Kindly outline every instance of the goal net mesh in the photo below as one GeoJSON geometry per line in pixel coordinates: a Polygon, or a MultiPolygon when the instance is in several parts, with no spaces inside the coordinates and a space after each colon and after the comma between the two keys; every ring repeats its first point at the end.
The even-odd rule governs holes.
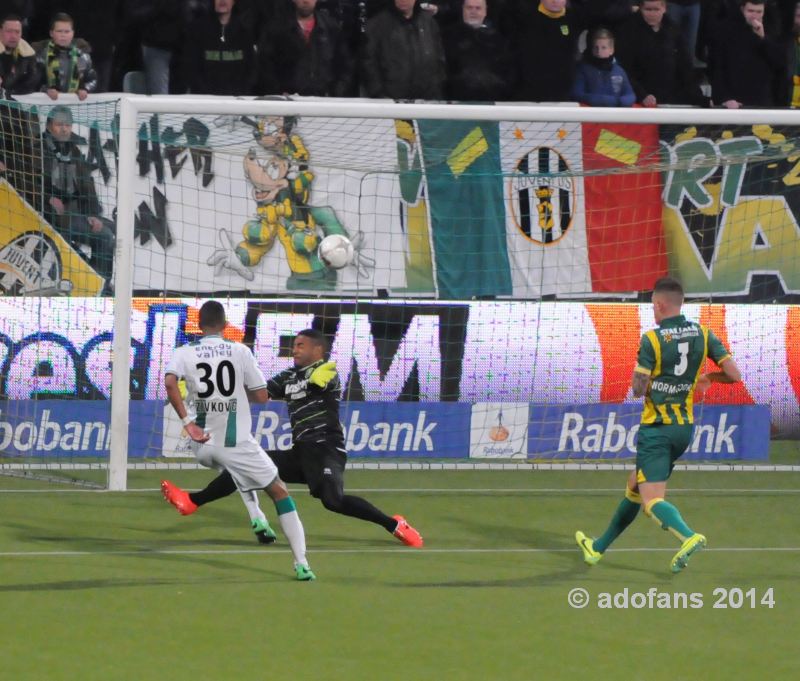
{"type": "MultiPolygon", "coordinates": [[[[56,475],[102,484],[111,434],[109,400],[112,389],[130,391],[127,463],[170,464],[188,460],[177,418],[165,404],[163,371],[175,347],[198,337],[197,308],[209,297],[224,301],[228,316],[227,337],[250,345],[267,377],[291,365],[290,340],[300,329],[314,327],[328,335],[344,388],[341,415],[351,456],[380,460],[627,460],[633,457],[640,404],[629,391],[640,335],[655,324],[647,293],[659,276],[676,275],[687,290],[686,316],[707,325],[730,347],[746,378],[742,385],[714,387],[696,408],[698,426],[688,459],[731,460],[766,457],[769,437],[793,437],[800,429],[796,340],[800,315],[792,304],[800,288],[797,215],[800,156],[794,128],[756,124],[743,126],[337,117],[270,114],[268,101],[263,114],[139,113],[135,130],[120,131],[118,100],[65,106],[37,102],[2,103],[3,175],[0,179],[0,350],[3,354],[0,430],[3,469],[6,473],[56,475]],[[115,298],[114,279],[103,234],[115,232],[120,192],[133,196],[134,220],[130,385],[111,386],[115,298]],[[319,257],[319,242],[331,233],[346,236],[354,247],[353,260],[343,269],[332,269],[319,257]],[[136,158],[119,159],[120,134],[136,134],[136,158]],[[133,185],[116,186],[120,161],[136,165],[133,185]]],[[[253,407],[255,436],[266,449],[289,448],[292,439],[282,404],[253,407]]]]}

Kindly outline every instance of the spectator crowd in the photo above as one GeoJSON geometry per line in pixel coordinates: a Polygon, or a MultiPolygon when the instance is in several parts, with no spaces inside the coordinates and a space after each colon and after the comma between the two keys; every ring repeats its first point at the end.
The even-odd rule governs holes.
{"type": "MultiPolygon", "coordinates": [[[[64,92],[85,100],[91,93],[130,90],[131,74],[140,74],[138,89],[150,94],[360,96],[406,100],[577,102],[592,106],[714,105],[728,108],[800,106],[800,1],[771,0],[490,0],[380,0],[31,0],[0,0],[0,100],[42,91],[55,103],[64,92]]],[[[89,164],[76,142],[71,109],[58,103],[49,110],[43,131],[37,115],[6,101],[0,108],[0,173],[105,280],[105,294],[112,291],[115,215],[103,215],[89,164]]]]}
{"type": "Polygon", "coordinates": [[[103,0],[0,0],[0,95],[6,97],[44,91],[54,100],[67,91],[84,100],[90,93],[124,90],[128,71],[144,73],[141,89],[150,94],[166,94],[362,96],[406,100],[577,102],[595,106],[715,105],[729,108],[798,106],[800,95],[800,2],[779,0],[103,0]]]}

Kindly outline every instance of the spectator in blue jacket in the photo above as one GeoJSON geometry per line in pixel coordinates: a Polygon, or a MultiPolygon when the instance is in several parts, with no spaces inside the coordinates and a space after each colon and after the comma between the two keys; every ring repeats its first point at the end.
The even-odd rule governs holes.
{"type": "Polygon", "coordinates": [[[614,36],[609,30],[601,28],[593,32],[590,36],[586,50],[581,61],[578,65],[572,94],[575,101],[595,106],[630,107],[636,102],[636,96],[626,73],[614,59],[614,36]]]}

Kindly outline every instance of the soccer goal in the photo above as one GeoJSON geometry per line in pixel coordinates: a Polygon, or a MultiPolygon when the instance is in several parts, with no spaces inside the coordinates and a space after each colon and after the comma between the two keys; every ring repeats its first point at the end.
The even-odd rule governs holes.
{"type": "MultiPolygon", "coordinates": [[[[174,348],[198,336],[197,309],[209,297],[224,301],[228,316],[227,337],[250,345],[267,376],[289,366],[291,337],[302,328],[316,327],[328,335],[344,388],[341,415],[352,463],[367,465],[528,467],[537,463],[600,466],[632,459],[640,404],[631,397],[630,381],[640,335],[655,324],[645,293],[661,275],[677,275],[687,291],[686,315],[708,326],[731,348],[745,376],[744,385],[715,386],[698,409],[698,425],[688,458],[725,464],[766,457],[770,437],[800,434],[796,295],[800,293],[798,113],[790,111],[595,109],[561,106],[399,104],[373,101],[131,97],[118,100],[103,118],[84,106],[75,109],[92,175],[105,192],[104,215],[115,217],[114,299],[89,295],[41,298],[30,287],[8,303],[7,316],[17,320],[34,297],[52,332],[75,340],[63,371],[88,388],[67,410],[106,409],[101,425],[70,440],[56,399],[44,390],[15,402],[8,390],[10,370],[54,375],[59,365],[50,355],[64,349],[39,342],[27,364],[14,363],[21,340],[7,332],[6,397],[0,428],[6,451],[3,466],[107,467],[109,489],[125,489],[129,468],[190,465],[178,421],[164,403],[163,370],[174,348]],[[320,254],[319,243],[332,234],[349,241],[346,267],[332,268],[320,254]]],[[[253,409],[255,436],[266,449],[285,449],[291,442],[285,409],[278,402],[253,409]]],[[[8,183],[7,195],[26,200],[8,183]]]]}

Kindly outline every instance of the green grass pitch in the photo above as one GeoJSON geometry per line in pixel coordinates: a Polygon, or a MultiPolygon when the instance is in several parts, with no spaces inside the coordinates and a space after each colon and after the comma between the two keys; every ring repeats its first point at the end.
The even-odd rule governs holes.
{"type": "MultiPolygon", "coordinates": [[[[0,599],[4,613],[0,647],[0,679],[11,681],[239,681],[245,679],[344,680],[672,680],[797,679],[800,536],[800,473],[675,473],[671,496],[692,526],[708,535],[709,545],[682,574],[672,575],[667,567],[678,542],[642,515],[596,567],[585,566],[572,540],[576,529],[599,534],[621,495],[624,472],[350,471],[346,484],[389,513],[402,513],[423,532],[427,545],[421,552],[405,548],[379,527],[327,512],[303,490],[293,490],[307,533],[310,560],[319,580],[313,583],[295,583],[285,540],[267,548],[255,544],[238,495],[208,506],[191,517],[181,517],[160,498],[157,473],[132,472],[130,493],[112,493],[50,487],[34,481],[3,481],[18,490],[0,492],[0,599]],[[623,591],[700,594],[704,607],[683,609],[602,609],[596,599],[623,591]],[[715,609],[714,588],[752,590],[739,608],[715,609]],[[591,604],[582,610],[569,607],[566,596],[575,586],[587,589],[591,604]],[[775,606],[760,603],[771,587],[775,606]]],[[[180,485],[196,489],[212,476],[207,471],[173,471],[169,476],[180,485]]]]}

